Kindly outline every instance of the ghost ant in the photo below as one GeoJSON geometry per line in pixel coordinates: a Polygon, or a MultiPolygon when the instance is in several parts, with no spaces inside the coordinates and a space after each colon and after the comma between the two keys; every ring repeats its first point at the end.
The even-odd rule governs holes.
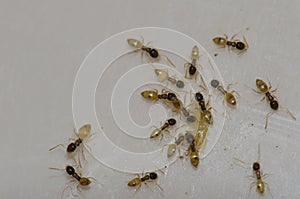
{"type": "MultiPolygon", "coordinates": [[[[272,86],[270,82],[269,81],[269,86],[262,80],[258,78],[256,80],[256,85],[259,91],[252,89],[255,92],[259,94],[264,94],[265,96],[260,100],[262,101],[266,99],[267,101],[268,102],[269,102],[271,109],[277,111],[279,108],[279,104],[277,99],[276,96],[272,95],[272,93],[276,92],[277,88],[273,90],[271,90],[272,86]]],[[[268,121],[269,117],[275,112],[269,112],[266,116],[265,130],[268,126],[268,121]]],[[[295,120],[296,120],[296,117],[286,108],[284,108],[291,117],[295,120]]]]}
{"type": "MultiPolygon", "coordinates": [[[[141,175],[137,174],[137,177],[129,181],[127,185],[131,187],[136,187],[137,185],[137,189],[134,191],[138,191],[142,184],[143,183],[148,186],[147,182],[153,182],[158,186],[159,190],[163,192],[163,188],[157,183],[158,176],[157,172],[147,172],[146,174],[142,173],[141,175]]],[[[164,173],[163,171],[159,169],[160,173],[161,171],[164,175],[164,173]]]]}
{"type": "Polygon", "coordinates": [[[136,49],[136,50],[132,51],[135,52],[141,51],[141,53],[142,59],[145,54],[151,63],[153,59],[155,61],[160,61],[160,60],[162,56],[166,58],[167,62],[174,67],[176,67],[172,61],[165,55],[159,53],[159,51],[155,48],[153,48],[147,45],[150,43],[150,42],[146,45],[142,44],[144,43],[144,38],[142,38],[142,41],[135,39],[129,38],[131,39],[127,39],[128,44],[132,47],[136,49]]]}
{"type": "Polygon", "coordinates": [[[211,85],[212,87],[217,89],[220,93],[224,95],[224,99],[228,104],[232,106],[236,106],[237,102],[237,101],[234,95],[232,94],[234,93],[239,94],[235,91],[229,91],[230,87],[233,84],[229,84],[226,89],[222,86],[218,80],[214,79],[212,80],[211,81],[211,85]]]}
{"type": "MultiPolygon", "coordinates": [[[[239,162],[248,167],[245,168],[251,168],[252,166],[253,174],[254,175],[250,176],[248,176],[256,179],[256,182],[252,182],[250,185],[249,194],[254,185],[256,185],[256,190],[257,190],[259,194],[263,195],[265,190],[265,184],[271,195],[271,193],[270,188],[268,184],[264,180],[263,182],[263,178],[268,176],[270,174],[263,174],[260,167],[261,167],[260,160],[260,144],[258,144],[258,157],[257,161],[256,161],[250,166],[252,164],[243,161],[237,158],[233,158],[234,160],[239,162]]],[[[240,166],[242,165],[237,164],[240,166]]]]}
{"type": "MultiPolygon", "coordinates": [[[[72,142],[68,145],[66,150],[67,154],[73,155],[77,148],[81,150],[82,156],[84,159],[85,161],[86,159],[84,153],[83,145],[85,140],[91,136],[90,132],[91,130],[91,125],[89,124],[85,124],[80,128],[78,132],[77,133],[74,127],[74,131],[75,135],[79,138],[72,142]]],[[[59,144],[49,149],[49,151],[51,151],[55,149],[60,146],[63,147],[65,146],[63,144],[59,144]]],[[[81,161],[80,162],[79,152],[78,155],[78,163],[81,168],[82,168],[81,161]]],[[[74,159],[75,160],[76,163],[76,160],[74,159]]],[[[74,158],[74,155],[73,157],[74,158]]]]}
{"type": "Polygon", "coordinates": [[[217,37],[213,38],[213,42],[217,45],[223,48],[225,48],[227,46],[230,48],[228,49],[232,48],[239,51],[238,54],[239,55],[240,55],[246,51],[249,47],[248,43],[247,42],[245,37],[243,35],[243,40],[235,39],[233,38],[235,38],[237,34],[233,35],[231,39],[232,40],[228,40],[228,36],[225,34],[223,35],[226,37],[217,37]]]}
{"type": "Polygon", "coordinates": [[[176,87],[180,89],[184,88],[185,84],[182,80],[179,80],[173,77],[170,77],[167,69],[158,69],[154,66],[153,65],[152,63],[149,64],[152,66],[157,77],[160,82],[164,82],[167,81],[171,83],[176,86],[176,87]]]}
{"type": "Polygon", "coordinates": [[[176,120],[173,118],[171,118],[166,121],[165,122],[160,128],[155,127],[155,128],[152,132],[150,136],[150,138],[155,138],[159,136],[161,136],[161,140],[160,138],[161,141],[163,137],[163,132],[165,132],[170,135],[170,133],[168,129],[170,127],[175,125],[176,124],[176,120]]]}
{"type": "MultiPolygon", "coordinates": [[[[76,172],[74,167],[69,165],[67,165],[65,169],[55,168],[50,168],[48,169],[57,170],[66,171],[66,173],[74,178],[74,179],[70,181],[70,183],[78,181],[78,184],[76,188],[80,193],[82,191],[79,189],[80,185],[82,187],[87,187],[90,183],[91,185],[91,181],[90,179],[96,180],[95,178],[91,177],[84,177],[79,173],[76,172]]],[[[66,189],[71,186],[66,186],[62,194],[61,199],[63,196],[63,194],[66,189]]]]}
{"type": "Polygon", "coordinates": [[[211,111],[212,107],[207,108],[207,106],[209,103],[208,101],[206,104],[203,96],[202,93],[198,92],[196,93],[195,94],[195,98],[197,102],[198,102],[202,113],[201,116],[203,116],[204,120],[209,124],[212,124],[213,122],[213,120],[212,115],[210,109],[211,111]]]}

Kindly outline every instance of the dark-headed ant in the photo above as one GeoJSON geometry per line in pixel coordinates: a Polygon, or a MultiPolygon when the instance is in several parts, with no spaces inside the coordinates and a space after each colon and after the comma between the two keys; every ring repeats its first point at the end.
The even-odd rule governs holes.
{"type": "MultiPolygon", "coordinates": [[[[275,96],[270,93],[276,92],[277,88],[273,90],[271,90],[272,87],[269,81],[269,86],[262,80],[258,78],[256,80],[256,85],[259,91],[257,91],[253,89],[256,93],[262,94],[266,95],[260,100],[262,101],[266,99],[270,104],[271,109],[275,110],[275,111],[279,109],[279,104],[275,96]]],[[[268,126],[268,121],[269,117],[275,112],[269,112],[266,116],[265,130],[268,126]]],[[[284,108],[291,117],[295,120],[296,120],[296,118],[288,109],[284,108]]]]}
{"type": "Polygon", "coordinates": [[[142,51],[142,58],[145,52],[146,54],[146,56],[150,59],[148,60],[152,60],[159,61],[162,55],[163,56],[164,56],[168,62],[168,63],[174,67],[175,67],[174,63],[165,55],[160,54],[158,50],[156,49],[143,44],[144,43],[144,39],[142,37],[142,41],[136,40],[138,39],[134,39],[130,38],[132,39],[127,39],[128,44],[132,47],[136,49],[134,52],[138,51],[142,51]]]}
{"type": "Polygon", "coordinates": [[[198,102],[202,112],[201,117],[203,117],[205,121],[209,124],[212,124],[213,122],[213,120],[212,115],[210,110],[212,109],[211,107],[207,108],[206,106],[210,103],[205,103],[204,97],[203,97],[202,93],[198,92],[196,93],[195,94],[195,98],[197,102],[198,102]]]}
{"type": "MultiPolygon", "coordinates": [[[[77,134],[74,128],[74,131],[75,135],[79,138],[72,142],[68,145],[66,150],[67,154],[71,154],[73,155],[76,149],[83,146],[82,145],[84,140],[90,137],[91,127],[91,125],[89,124],[84,124],[79,130],[77,134]]],[[[63,144],[59,144],[49,149],[49,151],[51,151],[55,149],[60,146],[64,147],[64,145],[63,144]]],[[[81,148],[81,152],[84,159],[86,160],[84,153],[83,148],[81,148]]],[[[78,154],[78,162],[80,167],[82,167],[80,159],[78,154]]]]}
{"type": "Polygon", "coordinates": [[[236,34],[230,39],[232,40],[228,40],[228,36],[226,34],[225,37],[217,37],[213,38],[213,42],[217,45],[224,48],[227,46],[228,46],[239,51],[238,54],[241,54],[245,52],[249,47],[248,43],[247,42],[245,37],[243,35],[243,41],[242,41],[238,39],[234,39],[236,35],[236,34]]]}

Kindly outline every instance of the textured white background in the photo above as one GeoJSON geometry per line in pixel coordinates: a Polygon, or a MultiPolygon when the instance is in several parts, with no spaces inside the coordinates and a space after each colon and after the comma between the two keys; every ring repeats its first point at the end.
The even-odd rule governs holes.
{"type": "MultiPolygon", "coordinates": [[[[81,193],[80,198],[156,198],[160,197],[171,198],[247,198],[251,180],[244,176],[251,175],[251,170],[246,170],[233,164],[232,157],[238,157],[250,163],[257,159],[257,142],[261,143],[262,159],[262,166],[265,172],[272,174],[267,180],[274,198],[298,198],[300,194],[299,148],[298,144],[300,140],[298,122],[291,121],[283,111],[271,118],[268,134],[263,129],[265,113],[269,110],[265,103],[255,105],[260,98],[243,87],[245,83],[254,87],[255,77],[270,78],[274,85],[278,85],[278,99],[299,117],[299,62],[300,28],[299,1],[254,0],[250,2],[245,0],[177,1],[93,1],[85,2],[76,0],[44,1],[39,0],[17,1],[1,1],[0,2],[0,119],[1,133],[0,156],[1,184],[0,188],[1,198],[59,198],[68,178],[63,173],[48,171],[48,167],[64,167],[66,159],[60,150],[50,153],[47,149],[57,143],[65,143],[72,134],[73,122],[71,100],[74,79],[80,64],[93,47],[113,34],[136,27],[156,26],[174,29],[187,34],[198,41],[212,54],[216,51],[216,46],[211,42],[212,37],[225,33],[230,36],[242,30],[248,41],[250,47],[247,53],[240,57],[222,50],[215,59],[226,83],[239,83],[236,89],[241,93],[241,106],[236,110],[230,112],[231,116],[226,123],[220,140],[210,155],[200,163],[198,170],[193,170],[188,163],[178,162],[170,167],[166,176],[160,178],[159,183],[164,189],[163,193],[158,192],[155,186],[151,187],[154,191],[145,186],[136,194],[125,185],[132,175],[116,172],[99,164],[94,159],[89,159],[91,175],[97,178],[97,182],[90,189],[81,193]]],[[[259,196],[253,189],[249,197],[254,198],[259,196]]],[[[271,197],[267,191],[266,198],[271,197]]]]}

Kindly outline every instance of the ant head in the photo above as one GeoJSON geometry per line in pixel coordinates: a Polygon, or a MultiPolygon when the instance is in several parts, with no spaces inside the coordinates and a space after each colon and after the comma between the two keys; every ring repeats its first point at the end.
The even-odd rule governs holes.
{"type": "Polygon", "coordinates": [[[270,105],[273,110],[278,110],[279,106],[278,102],[275,100],[274,100],[270,102],[270,105]]]}
{"type": "Polygon", "coordinates": [[[246,46],[243,42],[237,42],[236,44],[236,48],[239,50],[243,50],[246,46]]]}
{"type": "Polygon", "coordinates": [[[170,126],[172,126],[176,124],[176,120],[173,118],[169,119],[167,120],[169,121],[167,121],[170,126]]]}
{"type": "Polygon", "coordinates": [[[75,169],[71,166],[70,165],[66,166],[66,171],[69,175],[73,175],[75,173],[75,169]]]}
{"type": "Polygon", "coordinates": [[[170,100],[174,99],[172,98],[177,98],[175,94],[173,93],[168,93],[167,99],[170,100]]]}
{"type": "Polygon", "coordinates": [[[202,94],[199,92],[198,91],[195,95],[195,98],[198,102],[204,99],[202,94]]]}
{"type": "Polygon", "coordinates": [[[70,153],[74,152],[76,149],[76,147],[75,142],[74,144],[73,142],[69,144],[67,148],[67,152],[70,153]]]}
{"type": "Polygon", "coordinates": [[[151,49],[149,53],[151,57],[155,59],[159,58],[159,54],[157,50],[155,49],[151,49]]]}
{"type": "Polygon", "coordinates": [[[191,64],[189,68],[189,73],[190,75],[194,75],[197,71],[197,68],[193,65],[191,64]]]}
{"type": "Polygon", "coordinates": [[[258,171],[260,168],[260,164],[258,162],[254,162],[252,166],[252,167],[254,171],[258,171]]]}
{"type": "Polygon", "coordinates": [[[151,180],[153,180],[157,179],[158,175],[154,172],[150,172],[152,173],[149,173],[149,176],[151,180]]]}

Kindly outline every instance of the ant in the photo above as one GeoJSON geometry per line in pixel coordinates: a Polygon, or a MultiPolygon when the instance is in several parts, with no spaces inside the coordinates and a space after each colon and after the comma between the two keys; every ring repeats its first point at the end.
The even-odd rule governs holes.
{"type": "Polygon", "coordinates": [[[144,44],[143,46],[144,40],[142,37],[142,41],[138,41],[140,40],[129,38],[131,39],[127,39],[128,44],[132,47],[136,49],[132,52],[142,51],[141,55],[143,59],[144,52],[145,54],[149,59],[150,60],[154,60],[159,61],[162,55],[163,56],[164,56],[168,62],[168,63],[174,67],[176,67],[172,61],[165,55],[160,54],[157,49],[153,48],[149,46],[147,46],[150,42],[145,46],[144,44]]]}
{"type": "Polygon", "coordinates": [[[213,122],[213,120],[212,115],[210,111],[212,108],[213,107],[209,107],[207,110],[206,106],[210,103],[208,101],[205,105],[205,101],[203,96],[200,92],[196,92],[198,93],[195,93],[195,98],[197,102],[198,102],[202,112],[202,115],[205,120],[208,124],[212,124],[213,122]]]}
{"type": "MultiPolygon", "coordinates": [[[[190,161],[192,165],[196,168],[198,167],[200,160],[199,154],[199,150],[204,140],[204,135],[201,135],[200,132],[196,132],[196,135],[195,135],[193,140],[189,146],[186,155],[189,155],[190,157],[190,161]]],[[[206,132],[205,135],[206,137],[206,132]]]]}
{"type": "MultiPolygon", "coordinates": [[[[73,142],[72,142],[68,145],[66,150],[67,154],[71,154],[73,155],[76,149],[80,147],[81,147],[81,152],[84,159],[85,160],[86,160],[82,146],[84,139],[86,139],[90,137],[91,125],[89,124],[84,124],[79,130],[77,134],[75,129],[74,127],[74,132],[78,139],[73,142]]],[[[49,149],[49,151],[51,151],[55,149],[60,146],[63,147],[65,146],[63,144],[59,144],[49,149]]],[[[82,168],[81,161],[80,163],[79,152],[78,155],[78,162],[80,167],[82,168]]]]}
{"type": "MultiPolygon", "coordinates": [[[[156,182],[158,178],[158,174],[155,172],[148,172],[144,174],[142,173],[141,175],[137,174],[137,177],[129,181],[127,185],[131,187],[135,187],[138,186],[138,188],[134,191],[138,191],[142,184],[143,183],[144,183],[148,186],[147,182],[153,182],[157,185],[161,192],[162,191],[163,193],[163,188],[156,182]]],[[[160,170],[163,174],[164,174],[164,172],[160,170]]]]}
{"type": "MultiPolygon", "coordinates": [[[[190,114],[188,110],[184,107],[183,102],[179,99],[178,98],[174,92],[169,91],[165,89],[162,89],[162,94],[159,94],[157,89],[153,89],[155,90],[147,90],[142,92],[141,94],[144,98],[152,101],[156,101],[160,99],[164,100],[171,103],[173,107],[173,111],[175,112],[179,112],[181,111],[183,115],[187,118],[187,122],[192,123],[194,123],[196,120],[194,116],[190,114]]],[[[168,107],[170,107],[169,104],[165,103],[168,107]]]]}
{"type": "MultiPolygon", "coordinates": [[[[260,162],[260,144],[258,144],[258,160],[252,164],[253,165],[250,168],[252,167],[253,172],[253,176],[248,176],[251,177],[256,178],[256,182],[252,182],[250,185],[250,187],[249,194],[254,185],[256,185],[256,189],[259,193],[263,195],[265,190],[265,184],[271,195],[269,184],[268,186],[268,183],[264,182],[262,178],[265,177],[266,177],[270,174],[263,174],[263,173],[260,168],[261,167],[260,162]]],[[[237,161],[247,166],[248,169],[250,167],[248,165],[252,165],[237,158],[232,158],[237,161]]]]}
{"type": "Polygon", "coordinates": [[[155,128],[152,133],[151,132],[150,138],[155,138],[161,135],[161,139],[159,140],[162,140],[163,136],[162,132],[163,134],[163,130],[164,131],[169,134],[170,134],[168,130],[168,128],[175,125],[176,124],[176,120],[173,118],[169,119],[159,128],[156,128],[155,126],[155,128]]]}
{"type": "MultiPolygon", "coordinates": [[[[64,171],[65,170],[67,174],[73,177],[75,179],[71,180],[71,182],[75,182],[77,180],[79,182],[76,188],[77,188],[78,191],[81,192],[81,189],[80,191],[79,186],[85,187],[89,185],[90,183],[91,185],[91,181],[90,179],[96,180],[95,178],[91,177],[82,177],[82,175],[77,173],[75,170],[75,168],[73,166],[67,165],[65,169],[55,168],[50,168],[48,169],[56,170],[60,170],[64,171]]],[[[67,187],[66,187],[62,193],[62,197],[63,195],[63,194],[67,187]]]]}
{"type": "Polygon", "coordinates": [[[179,80],[169,76],[168,71],[167,69],[154,69],[155,73],[157,76],[159,80],[159,81],[163,82],[167,80],[171,83],[175,85],[176,87],[180,89],[184,88],[185,85],[183,81],[181,80],[179,80]]]}
{"type": "Polygon", "coordinates": [[[192,49],[191,57],[192,61],[193,62],[189,62],[185,63],[184,68],[185,66],[185,78],[190,79],[195,78],[195,79],[197,78],[197,74],[198,66],[197,59],[198,61],[200,56],[199,54],[199,50],[197,46],[195,45],[192,49]]]}
{"type": "Polygon", "coordinates": [[[232,94],[235,93],[239,94],[235,91],[233,91],[229,92],[229,87],[230,89],[231,84],[228,85],[226,91],[224,88],[220,83],[218,80],[214,79],[212,80],[211,81],[211,85],[212,87],[217,89],[224,95],[225,99],[226,102],[232,106],[236,106],[237,102],[237,101],[234,95],[232,94]]]}
{"type": "Polygon", "coordinates": [[[227,46],[235,49],[239,51],[238,53],[239,55],[245,52],[249,47],[248,43],[247,42],[245,37],[243,35],[243,41],[242,41],[238,39],[234,39],[237,34],[233,35],[231,39],[232,40],[228,40],[228,37],[225,33],[225,38],[223,37],[217,37],[213,38],[213,42],[217,45],[223,48],[225,48],[227,46]]]}
{"type": "Polygon", "coordinates": [[[157,89],[153,89],[155,90],[147,90],[142,92],[141,94],[144,98],[152,101],[156,101],[160,99],[166,100],[172,103],[173,107],[177,110],[179,110],[183,107],[183,103],[178,98],[174,92],[171,92],[165,89],[162,90],[162,94],[159,94],[157,89]]]}
{"type": "Polygon", "coordinates": [[[169,158],[173,156],[175,153],[177,148],[180,155],[180,150],[179,146],[183,143],[185,137],[184,135],[180,133],[176,139],[175,137],[175,143],[171,144],[168,145],[167,156],[169,158]]]}
{"type": "MultiPolygon", "coordinates": [[[[262,102],[265,98],[270,104],[271,109],[277,111],[279,108],[279,104],[275,96],[270,93],[272,93],[276,92],[277,88],[273,90],[271,90],[272,86],[270,82],[269,81],[269,86],[262,80],[258,78],[256,80],[256,85],[259,91],[257,91],[253,89],[252,90],[257,93],[261,94],[265,94],[265,95],[261,100],[262,102]]],[[[266,116],[265,130],[268,126],[268,121],[269,117],[275,112],[269,112],[266,116]]],[[[291,117],[295,120],[296,120],[296,118],[288,109],[284,108],[291,117]]]]}

